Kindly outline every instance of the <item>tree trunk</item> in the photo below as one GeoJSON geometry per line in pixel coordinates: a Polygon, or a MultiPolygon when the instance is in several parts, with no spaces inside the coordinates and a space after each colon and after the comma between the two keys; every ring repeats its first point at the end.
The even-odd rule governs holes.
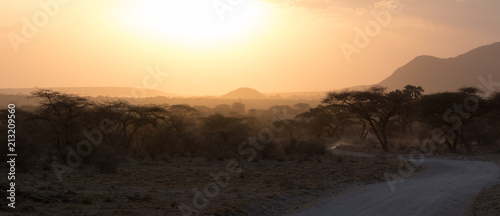
{"type": "Polygon", "coordinates": [[[388,144],[386,135],[385,130],[385,124],[383,127],[382,125],[381,132],[383,140],[382,147],[385,152],[389,152],[388,144]]]}
{"type": "Polygon", "coordinates": [[[448,139],[447,138],[445,142],[450,151],[454,152],[453,151],[453,147],[451,143],[450,143],[448,139]]]}
{"type": "Polygon", "coordinates": [[[399,120],[399,124],[400,124],[403,135],[406,135],[407,127],[407,122],[404,120],[399,120]]]}
{"type": "Polygon", "coordinates": [[[456,136],[453,141],[452,148],[450,150],[453,152],[451,153],[456,153],[457,146],[458,142],[458,138],[456,136]]]}
{"type": "Polygon", "coordinates": [[[469,155],[472,154],[472,146],[470,141],[466,139],[465,135],[462,133],[460,133],[460,138],[464,145],[467,151],[468,156],[469,155]]]}
{"type": "Polygon", "coordinates": [[[413,134],[413,123],[411,120],[408,124],[408,128],[410,132],[410,134],[414,135],[413,134]]]}
{"type": "Polygon", "coordinates": [[[370,125],[381,145],[383,150],[386,152],[390,152],[389,151],[387,144],[387,141],[385,137],[385,133],[384,129],[381,128],[379,132],[376,127],[373,123],[374,122],[370,122],[370,125]]]}
{"type": "Polygon", "coordinates": [[[368,134],[368,131],[366,129],[367,126],[365,122],[361,122],[363,123],[363,127],[361,131],[360,139],[363,140],[365,140],[368,134]]]}

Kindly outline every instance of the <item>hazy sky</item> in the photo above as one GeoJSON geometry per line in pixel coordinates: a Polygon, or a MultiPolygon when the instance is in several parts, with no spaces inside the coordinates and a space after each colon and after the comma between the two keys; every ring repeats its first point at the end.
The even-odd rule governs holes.
{"type": "Polygon", "coordinates": [[[0,88],[117,86],[148,87],[171,93],[195,95],[218,95],[240,87],[251,87],[263,92],[322,91],[379,82],[388,76],[396,69],[420,54],[431,55],[444,58],[453,57],[476,47],[500,41],[500,0],[402,0],[398,1],[340,0],[112,0],[105,1],[89,0],[55,0],[25,1],[0,0],[0,88]]]}

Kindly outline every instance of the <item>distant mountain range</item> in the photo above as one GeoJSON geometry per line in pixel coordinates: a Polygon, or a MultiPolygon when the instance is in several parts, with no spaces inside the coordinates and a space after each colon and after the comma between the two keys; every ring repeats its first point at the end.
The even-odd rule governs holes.
{"type": "Polygon", "coordinates": [[[378,84],[382,86],[388,87],[388,90],[401,89],[407,84],[422,86],[426,93],[432,93],[446,91],[454,91],[461,87],[468,86],[473,86],[477,87],[481,82],[479,77],[484,77],[484,80],[488,80],[488,76],[492,75],[494,80],[500,81],[500,41],[493,44],[477,48],[466,53],[453,58],[444,59],[431,56],[421,56],[417,57],[405,65],[396,70],[393,74],[378,84]]]}
{"type": "MultiPolygon", "coordinates": [[[[176,94],[169,94],[158,90],[138,88],[126,87],[71,87],[63,88],[60,87],[56,88],[41,88],[44,89],[48,89],[65,93],[78,95],[82,96],[99,97],[97,96],[120,97],[147,97],[164,96],[168,96],[170,97],[181,96],[176,94]]],[[[0,94],[11,95],[17,95],[19,94],[24,95],[28,95],[32,92],[36,90],[35,88],[4,88],[0,90],[0,94]]]]}
{"type": "MultiPolygon", "coordinates": [[[[385,86],[390,91],[397,89],[402,89],[404,86],[409,84],[422,87],[426,94],[447,91],[455,91],[460,88],[466,86],[472,86],[476,87],[485,81],[489,81],[490,75],[493,81],[500,83],[500,42],[480,47],[472,50],[464,54],[451,58],[441,58],[425,55],[416,57],[411,61],[398,69],[391,75],[375,85],[385,86]]],[[[267,96],[276,95],[287,97],[310,97],[319,98],[324,97],[327,91],[322,92],[303,92],[266,94],[267,96]]],[[[241,91],[235,90],[222,97],[244,98],[245,93],[239,94],[241,91]]],[[[349,90],[362,90],[367,89],[373,85],[360,85],[342,89],[338,91],[349,90]]]]}
{"type": "MultiPolygon", "coordinates": [[[[480,47],[458,56],[444,59],[425,55],[416,57],[413,60],[399,68],[391,75],[376,85],[388,87],[388,90],[401,89],[408,84],[418,86],[422,86],[426,94],[431,93],[447,91],[454,91],[461,87],[468,86],[477,86],[481,83],[480,78],[484,81],[488,81],[491,75],[493,81],[500,82],[500,42],[480,47]]],[[[175,97],[187,97],[184,95],[166,93],[158,90],[146,89],[139,89],[128,87],[69,87],[67,88],[47,88],[54,90],[77,95],[97,97],[98,96],[121,97],[154,97],[158,96],[175,97]]],[[[239,88],[217,98],[225,99],[251,99],[284,98],[321,99],[325,95],[327,91],[321,92],[292,92],[270,93],[264,94],[252,88],[239,88]]],[[[36,89],[33,88],[18,88],[14,89],[0,89],[0,94],[11,95],[23,94],[28,95],[36,89]]],[[[339,90],[360,90],[369,88],[372,85],[361,85],[339,90]]]]}

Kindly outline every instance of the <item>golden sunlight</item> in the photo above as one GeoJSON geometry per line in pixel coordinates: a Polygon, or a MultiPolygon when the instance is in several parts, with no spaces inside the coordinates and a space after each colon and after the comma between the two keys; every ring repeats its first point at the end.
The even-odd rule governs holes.
{"type": "Polygon", "coordinates": [[[257,6],[255,1],[236,1],[218,0],[212,1],[190,0],[132,0],[127,2],[118,20],[128,28],[135,32],[161,41],[165,40],[188,44],[207,45],[215,43],[244,39],[253,35],[259,27],[259,23],[263,17],[262,9],[257,6]]]}

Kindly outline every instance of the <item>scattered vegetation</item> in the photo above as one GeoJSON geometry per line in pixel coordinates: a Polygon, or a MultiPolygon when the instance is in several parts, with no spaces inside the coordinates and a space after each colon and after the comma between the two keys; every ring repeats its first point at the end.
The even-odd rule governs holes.
{"type": "MultiPolygon", "coordinates": [[[[258,138],[259,130],[269,127],[274,132],[271,143],[265,144],[266,150],[259,153],[259,158],[282,161],[292,158],[305,158],[326,154],[326,147],[339,140],[350,140],[350,144],[362,143],[357,148],[376,149],[387,151],[409,152],[418,148],[418,144],[434,145],[437,153],[443,151],[473,153],[473,146],[495,146],[498,141],[500,93],[485,98],[477,88],[465,87],[453,92],[445,92],[426,95],[421,87],[407,85],[404,89],[388,92],[382,87],[376,86],[363,91],[330,92],[318,107],[311,107],[307,104],[300,103],[293,106],[277,105],[266,110],[246,109],[244,103],[236,102],[231,105],[219,105],[212,108],[193,107],[181,104],[134,105],[122,99],[96,102],[83,97],[42,89],[37,90],[31,94],[40,103],[37,108],[29,110],[18,109],[18,131],[23,143],[18,149],[26,157],[20,157],[18,165],[22,172],[43,160],[77,164],[84,163],[92,165],[104,172],[115,172],[123,158],[131,155],[140,159],[164,157],[204,157],[211,160],[219,160],[241,157],[237,147],[246,140],[258,138]]],[[[343,145],[343,149],[354,149],[343,145]]]]}
{"type": "Polygon", "coordinates": [[[500,215],[500,185],[496,185],[491,187],[483,189],[480,193],[475,196],[471,205],[468,210],[468,215],[473,216],[493,216],[500,215]]]}
{"type": "MultiPolygon", "coordinates": [[[[130,171],[129,161],[134,161],[141,166],[152,167],[155,176],[148,180],[155,184],[165,185],[167,177],[176,181],[186,181],[182,193],[207,182],[206,175],[198,176],[199,169],[208,163],[222,165],[215,172],[226,169],[227,160],[235,160],[246,165],[246,169],[230,179],[236,185],[244,185],[250,176],[260,179],[259,188],[280,188],[274,194],[259,192],[267,197],[277,197],[283,192],[324,188],[333,181],[344,183],[369,182],[383,179],[381,170],[397,168],[398,162],[389,157],[363,158],[352,159],[348,157],[331,155],[328,149],[338,142],[343,144],[336,148],[350,151],[387,152],[409,153],[423,146],[434,149],[436,153],[446,151],[456,154],[471,154],[476,149],[487,149],[498,152],[500,136],[497,132],[500,128],[499,118],[500,92],[485,98],[477,88],[466,87],[453,92],[447,92],[425,95],[422,88],[408,85],[402,90],[388,92],[383,88],[377,86],[364,91],[330,92],[316,108],[302,102],[293,106],[276,105],[266,109],[246,109],[244,103],[236,102],[230,105],[218,105],[213,108],[175,104],[137,105],[125,100],[93,101],[86,98],[54,91],[39,89],[31,94],[39,101],[39,106],[28,109],[17,109],[16,132],[20,136],[17,166],[22,174],[38,167],[38,172],[52,171],[56,163],[84,170],[76,175],[82,178],[93,179],[92,171],[103,173],[98,179],[115,178],[122,175],[132,175],[142,178],[138,170],[130,171]],[[240,147],[242,143],[254,148],[256,156],[249,160],[240,147]],[[351,169],[360,159],[375,165],[362,168],[351,169]],[[179,177],[180,170],[196,177],[179,177]],[[179,160],[191,164],[188,168],[180,165],[179,160]],[[323,182],[311,186],[312,179],[323,182]],[[279,174],[286,168],[287,173],[279,174]],[[165,173],[166,166],[170,171],[165,173]]],[[[78,196],[78,204],[93,205],[102,202],[116,204],[125,201],[146,204],[153,200],[161,199],[162,195],[152,196],[148,194],[129,193],[118,196],[108,194],[102,197],[65,194],[71,200],[78,196]]],[[[233,200],[243,200],[237,187],[233,185],[232,191],[226,191],[233,200]]],[[[32,194],[30,199],[52,202],[53,193],[46,196],[32,194]]],[[[36,177],[46,180],[56,178],[45,174],[36,177]]],[[[178,205],[170,200],[163,200],[171,204],[172,208],[178,205]]],[[[0,157],[5,157],[6,152],[0,152],[0,157]]],[[[7,122],[1,121],[0,126],[4,127],[7,122]]],[[[0,114],[5,114],[6,110],[0,110],[0,114]]]]}

